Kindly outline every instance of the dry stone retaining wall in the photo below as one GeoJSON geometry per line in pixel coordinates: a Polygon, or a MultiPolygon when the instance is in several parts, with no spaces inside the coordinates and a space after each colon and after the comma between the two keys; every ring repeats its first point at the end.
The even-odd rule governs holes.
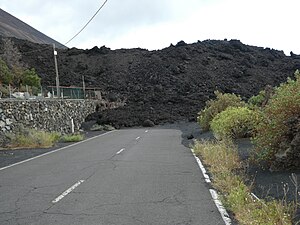
{"type": "Polygon", "coordinates": [[[96,109],[100,110],[117,107],[117,103],[109,103],[105,101],[83,100],[0,100],[0,135],[6,132],[14,132],[18,130],[22,127],[31,128],[49,131],[55,131],[63,133],[70,133],[73,126],[74,131],[78,131],[85,118],[91,113],[95,112],[96,109]]]}

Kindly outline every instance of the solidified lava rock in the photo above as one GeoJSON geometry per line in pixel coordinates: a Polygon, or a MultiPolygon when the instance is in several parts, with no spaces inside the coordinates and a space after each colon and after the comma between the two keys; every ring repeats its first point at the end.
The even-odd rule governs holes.
{"type": "MultiPolygon", "coordinates": [[[[204,106],[206,101],[214,96],[213,92],[217,90],[230,93],[235,93],[247,98],[257,93],[267,85],[275,86],[285,81],[288,76],[292,76],[295,70],[300,68],[300,57],[295,56],[286,56],[282,51],[246,45],[238,40],[223,41],[211,40],[191,44],[187,44],[182,41],[177,44],[158,51],[149,51],[145,49],[125,49],[111,50],[104,46],[100,48],[96,47],[89,50],[83,50],[74,48],[68,49],[59,49],[57,58],[60,77],[60,84],[64,86],[82,86],[82,75],[84,75],[87,87],[99,87],[102,91],[102,97],[111,99],[125,101],[125,107],[98,112],[88,118],[98,118],[98,123],[109,123],[117,127],[142,126],[145,119],[150,119],[155,124],[185,120],[194,121],[199,110],[204,106]]],[[[55,85],[55,75],[52,46],[42,45],[16,39],[12,39],[22,54],[24,63],[30,67],[34,67],[42,79],[43,87],[55,85]]],[[[0,42],[0,55],[2,51],[2,46],[0,42]]]]}
{"type": "Polygon", "coordinates": [[[143,127],[151,127],[155,126],[154,122],[149,119],[147,119],[143,122],[142,126],[143,124],[143,127]]]}

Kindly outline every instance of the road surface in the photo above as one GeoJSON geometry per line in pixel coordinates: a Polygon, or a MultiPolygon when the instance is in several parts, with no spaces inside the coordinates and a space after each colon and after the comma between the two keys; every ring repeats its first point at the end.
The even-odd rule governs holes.
{"type": "Polygon", "coordinates": [[[0,170],[0,225],[28,224],[33,225],[81,224],[94,225],[120,225],[150,224],[157,225],[190,225],[194,224],[215,225],[224,223],[214,203],[198,166],[190,150],[181,144],[181,131],[174,129],[140,129],[118,130],[40,157],[11,167],[0,170]]]}

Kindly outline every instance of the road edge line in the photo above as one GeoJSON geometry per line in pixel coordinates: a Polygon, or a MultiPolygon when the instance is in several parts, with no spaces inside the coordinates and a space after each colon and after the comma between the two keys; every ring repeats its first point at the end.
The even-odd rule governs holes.
{"type": "Polygon", "coordinates": [[[218,209],[218,210],[220,213],[222,218],[226,225],[231,225],[232,222],[227,211],[219,199],[219,197],[217,193],[214,189],[209,189],[211,195],[215,204],[218,209]]]}
{"type": "Polygon", "coordinates": [[[95,136],[84,140],[67,146],[51,151],[45,153],[22,161],[0,168],[0,171],[7,169],[11,167],[19,165],[33,160],[50,154],[66,149],[72,147],[86,142],[97,138],[111,133],[116,131],[114,130],[112,131],[111,131],[95,136]]]}
{"type": "MultiPolygon", "coordinates": [[[[215,189],[209,188],[209,191],[214,202],[225,224],[226,225],[230,225],[232,224],[232,220],[231,220],[227,211],[220,200],[219,201],[219,197],[215,189]]],[[[194,149],[190,149],[203,175],[205,179],[205,182],[209,184],[211,183],[211,180],[208,174],[207,173],[205,168],[199,157],[195,154],[194,149]]]]}
{"type": "Polygon", "coordinates": [[[201,170],[206,182],[209,183],[211,183],[210,177],[209,176],[206,171],[206,170],[201,161],[199,158],[200,157],[195,156],[197,155],[195,154],[193,149],[191,149],[193,155],[197,162],[200,169],[201,170]]]}

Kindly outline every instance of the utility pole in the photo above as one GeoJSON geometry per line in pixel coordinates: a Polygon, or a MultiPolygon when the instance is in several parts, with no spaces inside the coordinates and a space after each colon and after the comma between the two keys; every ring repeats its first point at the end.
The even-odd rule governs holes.
{"type": "Polygon", "coordinates": [[[57,57],[57,51],[55,49],[55,45],[53,42],[53,45],[54,59],[56,74],[56,85],[57,93],[57,97],[60,98],[60,93],[59,82],[59,78],[58,69],[57,60],[56,55],[57,57]]]}

